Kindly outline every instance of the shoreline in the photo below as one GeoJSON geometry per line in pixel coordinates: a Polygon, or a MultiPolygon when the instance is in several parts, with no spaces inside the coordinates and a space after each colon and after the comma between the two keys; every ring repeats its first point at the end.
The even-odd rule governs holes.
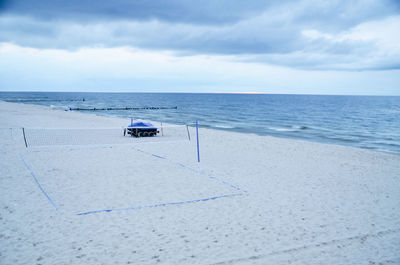
{"type": "MultiPolygon", "coordinates": [[[[344,147],[356,149],[393,155],[400,156],[400,152],[396,152],[388,150],[377,149],[371,148],[352,145],[333,143],[328,141],[326,142],[322,140],[320,141],[317,139],[306,139],[298,138],[282,135],[274,135],[258,133],[245,132],[234,130],[234,128],[231,129],[227,128],[221,128],[206,126],[199,124],[199,128],[212,130],[221,131],[232,133],[236,133],[251,136],[266,137],[270,137],[278,139],[283,139],[303,142],[306,143],[315,143],[324,145],[328,145],[344,147]]],[[[33,107],[39,107],[45,110],[56,111],[63,111],[69,113],[77,113],[96,117],[100,117],[113,118],[121,120],[127,120],[127,124],[129,119],[130,118],[122,117],[117,115],[100,113],[96,113],[73,111],[69,111],[63,110],[59,108],[53,108],[50,106],[40,105],[25,103],[9,102],[1,100],[0,101],[1,102],[13,104],[25,105],[33,107]]],[[[195,122],[186,124],[179,124],[168,122],[149,120],[143,120],[153,123],[158,123],[162,122],[163,124],[172,125],[188,125],[193,127],[195,122]]],[[[67,127],[59,127],[59,129],[70,129],[67,127]]],[[[82,129],[86,129],[85,127],[81,127],[82,129]]],[[[26,127],[29,128],[36,128],[34,127],[26,127]]],[[[88,126],[87,129],[91,129],[88,126]]],[[[116,128],[120,128],[122,127],[114,127],[116,128]]]]}

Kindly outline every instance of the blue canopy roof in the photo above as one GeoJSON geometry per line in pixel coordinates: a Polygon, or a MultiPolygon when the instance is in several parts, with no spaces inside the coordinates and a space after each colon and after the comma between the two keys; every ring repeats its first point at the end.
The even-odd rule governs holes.
{"type": "Polygon", "coordinates": [[[128,128],[129,128],[140,127],[138,128],[145,127],[151,129],[156,129],[156,127],[150,123],[140,122],[134,122],[134,123],[128,126],[128,128]]]}

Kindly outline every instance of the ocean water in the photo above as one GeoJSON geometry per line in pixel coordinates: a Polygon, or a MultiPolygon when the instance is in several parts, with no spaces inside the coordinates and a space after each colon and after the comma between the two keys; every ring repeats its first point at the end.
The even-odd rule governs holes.
{"type": "Polygon", "coordinates": [[[174,109],[159,109],[83,111],[81,112],[126,117],[128,126],[130,117],[179,124],[194,123],[196,119],[202,127],[256,134],[299,139],[365,148],[400,154],[400,97],[380,96],[333,96],[311,95],[271,95],[237,94],[201,94],[179,93],[87,93],[11,92],[0,92],[0,100],[40,105],[77,108],[117,108],[132,107],[136,108],[151,107],[178,107],[174,109]]]}

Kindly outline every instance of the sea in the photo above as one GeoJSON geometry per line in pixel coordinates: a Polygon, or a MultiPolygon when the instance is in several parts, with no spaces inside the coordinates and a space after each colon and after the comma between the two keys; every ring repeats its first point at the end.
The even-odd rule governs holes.
{"type": "Polygon", "coordinates": [[[81,109],[77,111],[99,115],[116,116],[126,118],[128,126],[131,118],[178,124],[194,124],[197,119],[200,127],[245,133],[249,134],[266,135],[356,147],[400,154],[400,96],[345,96],[323,95],[292,95],[270,94],[232,94],[172,93],[95,93],[73,92],[0,92],[0,100],[11,102],[50,106],[66,109],[81,109]],[[81,110],[95,108],[97,110],[81,110]]]}

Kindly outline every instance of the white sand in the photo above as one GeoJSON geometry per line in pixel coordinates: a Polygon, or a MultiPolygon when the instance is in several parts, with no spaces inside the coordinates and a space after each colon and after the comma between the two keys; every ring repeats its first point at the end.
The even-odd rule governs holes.
{"type": "MultiPolygon", "coordinates": [[[[135,144],[92,146],[58,146],[25,148],[20,129],[0,129],[0,264],[277,264],[400,264],[400,156],[347,147],[204,129],[200,129],[201,163],[197,163],[195,140],[165,141],[136,143],[133,138],[125,138],[135,144]],[[93,213],[89,212],[108,209],[113,211],[93,213]],[[32,173],[28,169],[20,158],[25,160],[32,173]]],[[[45,107],[0,102],[0,128],[35,127],[119,127],[127,125],[129,120],[55,110],[45,107]]]]}

